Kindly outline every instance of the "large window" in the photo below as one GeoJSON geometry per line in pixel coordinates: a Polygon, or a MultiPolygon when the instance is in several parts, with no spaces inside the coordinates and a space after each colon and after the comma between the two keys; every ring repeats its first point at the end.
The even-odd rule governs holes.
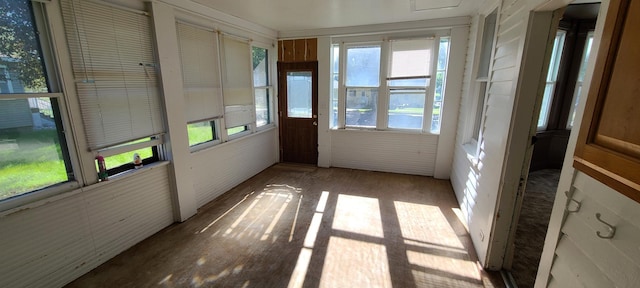
{"type": "Polygon", "coordinates": [[[482,36],[480,44],[480,51],[476,78],[474,88],[475,102],[473,123],[473,129],[471,133],[471,140],[476,143],[480,142],[481,138],[482,128],[484,120],[485,106],[487,95],[487,84],[489,80],[489,74],[490,66],[494,44],[495,33],[497,20],[497,9],[485,17],[482,29],[482,36]]]}
{"type": "Polygon", "coordinates": [[[365,44],[336,44],[332,45],[331,104],[332,113],[329,118],[331,128],[352,128],[404,130],[439,133],[440,127],[440,113],[444,99],[444,90],[448,61],[449,37],[416,37],[412,38],[384,40],[376,43],[372,42],[365,44]],[[436,80],[432,80],[435,72],[436,80]]]}
{"type": "Polygon", "coordinates": [[[552,54],[546,79],[546,83],[542,101],[542,104],[537,124],[537,130],[545,130],[548,124],[553,97],[556,89],[556,84],[564,46],[566,32],[563,30],[559,30],[556,35],[553,46],[552,54]]]}
{"type": "Polygon", "coordinates": [[[48,41],[46,33],[37,33],[33,10],[43,10],[41,4],[24,1],[0,1],[0,38],[3,42],[0,46],[0,201],[21,195],[74,179],[64,135],[58,102],[62,99],[63,95],[57,91],[55,80],[48,77],[40,41],[48,41]]]}
{"type": "MultiPolygon", "coordinates": [[[[110,157],[125,154],[124,159],[130,159],[127,163],[109,170],[110,175],[132,168],[131,162],[139,149],[147,148],[156,151],[155,146],[162,143],[159,135],[164,133],[164,124],[153,41],[150,17],[143,12],[120,9],[114,6],[91,1],[62,0],[61,4],[62,12],[71,59],[74,77],[89,149],[95,154],[106,157],[106,167],[110,166],[110,157]]],[[[155,151],[146,161],[152,161],[158,159],[155,151]]]]}
{"type": "Polygon", "coordinates": [[[259,127],[266,125],[272,122],[271,115],[271,101],[272,89],[269,74],[269,56],[268,49],[255,46],[252,46],[252,53],[253,82],[255,98],[256,126],[259,127]]]}

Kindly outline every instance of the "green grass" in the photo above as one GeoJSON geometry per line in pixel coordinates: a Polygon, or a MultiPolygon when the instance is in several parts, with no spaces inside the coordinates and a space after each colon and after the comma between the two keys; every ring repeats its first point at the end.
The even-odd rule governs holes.
{"type": "Polygon", "coordinates": [[[213,140],[213,132],[210,125],[203,125],[200,123],[193,124],[188,124],[188,131],[189,145],[192,146],[213,140]]]}
{"type": "Polygon", "coordinates": [[[235,127],[227,129],[227,132],[229,136],[232,135],[245,131],[246,131],[246,126],[237,126],[239,127],[235,127]]]}
{"type": "Polygon", "coordinates": [[[49,186],[54,184],[63,182],[68,180],[64,163],[62,159],[59,143],[56,142],[57,136],[55,130],[44,130],[32,131],[29,129],[7,129],[0,132],[0,139],[5,140],[16,140],[15,144],[10,144],[0,145],[0,200],[49,186]]]}
{"type": "MultiPolygon", "coordinates": [[[[151,147],[146,147],[148,148],[144,148],[112,156],[106,157],[105,158],[106,170],[111,169],[120,166],[124,164],[131,163],[133,162],[133,154],[138,153],[142,160],[143,159],[153,156],[153,151],[151,147]]],[[[96,161],[96,171],[98,171],[97,165],[96,161]]]]}

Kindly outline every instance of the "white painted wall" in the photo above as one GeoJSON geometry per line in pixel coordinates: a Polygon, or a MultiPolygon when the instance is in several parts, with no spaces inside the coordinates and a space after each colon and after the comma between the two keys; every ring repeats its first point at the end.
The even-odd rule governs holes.
{"type": "Polygon", "coordinates": [[[434,171],[438,137],[430,135],[404,133],[400,132],[357,130],[332,130],[332,144],[331,148],[332,154],[331,164],[335,167],[350,168],[368,170],[410,174],[432,176],[434,171]]]}
{"type": "Polygon", "coordinates": [[[191,166],[188,172],[193,175],[193,189],[195,190],[197,206],[201,207],[246,180],[272,165],[278,161],[277,150],[278,129],[274,127],[248,136],[192,153],[190,159],[191,166]]]}
{"type": "MultiPolygon", "coordinates": [[[[510,134],[513,123],[517,88],[521,71],[524,42],[531,11],[547,1],[504,0],[499,2],[497,37],[488,84],[489,90],[486,100],[485,119],[478,156],[475,155],[476,147],[468,144],[470,139],[469,131],[473,128],[474,107],[477,95],[473,90],[475,58],[467,58],[467,69],[465,73],[464,88],[454,158],[452,184],[462,210],[468,222],[469,231],[480,260],[483,266],[493,269],[501,269],[506,243],[507,228],[496,229],[496,223],[510,223],[511,213],[503,213],[497,210],[502,193],[513,194],[517,192],[518,179],[505,178],[505,164],[508,145],[511,143],[510,134]]],[[[479,17],[475,15],[470,34],[478,33],[479,17]]],[[[477,55],[477,48],[470,44],[467,56],[477,55]]],[[[495,1],[488,1],[480,7],[495,6],[495,1]]],[[[477,39],[468,42],[479,44],[477,39]]],[[[513,167],[519,171],[523,167],[513,167]]]]}
{"type": "Polygon", "coordinates": [[[169,183],[168,162],[161,162],[113,179],[65,194],[43,200],[13,210],[3,211],[0,215],[0,267],[0,287],[55,287],[62,286],[96,267],[142,240],[173,223],[172,203],[169,183]]]}

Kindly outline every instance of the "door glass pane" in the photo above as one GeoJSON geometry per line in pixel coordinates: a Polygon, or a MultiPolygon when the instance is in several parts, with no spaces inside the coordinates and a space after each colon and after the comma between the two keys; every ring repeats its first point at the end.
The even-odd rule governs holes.
{"type": "Polygon", "coordinates": [[[312,71],[301,71],[299,72],[287,72],[287,105],[288,117],[295,118],[312,118],[312,71]]]}

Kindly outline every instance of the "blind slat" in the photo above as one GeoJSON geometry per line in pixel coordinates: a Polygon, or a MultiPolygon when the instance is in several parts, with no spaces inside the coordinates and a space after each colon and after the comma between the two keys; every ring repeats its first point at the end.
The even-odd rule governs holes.
{"type": "Polygon", "coordinates": [[[151,25],[149,17],[111,6],[88,1],[74,0],[63,0],[61,4],[64,23],[82,115],[90,149],[94,150],[164,132],[161,101],[153,48],[151,25]]]}

